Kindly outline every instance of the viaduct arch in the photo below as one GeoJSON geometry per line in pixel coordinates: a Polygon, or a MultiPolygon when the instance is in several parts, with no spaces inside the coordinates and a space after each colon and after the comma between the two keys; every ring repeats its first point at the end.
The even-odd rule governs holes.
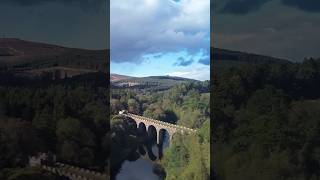
{"type": "Polygon", "coordinates": [[[157,144],[160,144],[160,132],[163,128],[164,129],[168,132],[170,141],[170,144],[175,133],[179,133],[183,134],[188,133],[195,133],[196,131],[196,130],[189,128],[173,124],[157,120],[141,116],[129,113],[124,110],[121,111],[119,111],[119,115],[122,115],[130,118],[136,122],[137,126],[137,128],[139,128],[139,124],[142,123],[145,125],[146,130],[148,130],[149,126],[153,126],[156,130],[157,136],[157,144]]]}

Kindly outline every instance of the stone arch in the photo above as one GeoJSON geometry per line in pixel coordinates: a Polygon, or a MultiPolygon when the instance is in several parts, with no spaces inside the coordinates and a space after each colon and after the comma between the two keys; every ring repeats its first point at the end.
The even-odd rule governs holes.
{"type": "Polygon", "coordinates": [[[138,128],[143,130],[146,131],[147,131],[147,128],[144,122],[137,122],[137,126],[138,128]]]}
{"type": "Polygon", "coordinates": [[[165,128],[161,128],[159,131],[158,135],[159,137],[158,136],[159,140],[159,144],[165,144],[163,143],[167,140],[168,142],[170,139],[170,132],[165,128]]]}
{"type": "Polygon", "coordinates": [[[163,153],[164,149],[168,147],[170,143],[170,133],[167,129],[166,127],[163,127],[159,129],[158,136],[158,155],[159,159],[162,159],[163,155],[163,153]]]}
{"type": "Polygon", "coordinates": [[[137,122],[137,130],[138,134],[142,136],[143,138],[147,137],[148,133],[147,130],[148,130],[144,122],[137,122]]]}
{"type": "Polygon", "coordinates": [[[156,140],[157,142],[158,138],[158,132],[157,128],[153,125],[149,125],[147,128],[147,133],[149,141],[150,140],[156,140]]]}
{"type": "Polygon", "coordinates": [[[138,123],[135,119],[131,118],[125,118],[125,122],[129,124],[130,125],[137,127],[138,123]]]}

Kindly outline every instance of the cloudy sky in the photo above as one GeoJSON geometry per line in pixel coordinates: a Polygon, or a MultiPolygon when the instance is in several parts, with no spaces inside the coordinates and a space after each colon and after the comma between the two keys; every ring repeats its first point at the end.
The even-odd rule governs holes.
{"type": "Polygon", "coordinates": [[[110,2],[110,30],[111,72],[113,73],[122,74],[141,77],[141,76],[164,75],[178,76],[202,80],[206,80],[210,78],[209,56],[210,42],[210,0],[116,0],[110,2]]]}
{"type": "Polygon", "coordinates": [[[91,49],[104,49],[109,47],[108,16],[107,0],[0,0],[0,37],[11,37],[54,44],[71,47],[91,49]]]}
{"type": "Polygon", "coordinates": [[[212,15],[212,21],[211,26],[213,30],[211,44],[216,47],[268,55],[289,59],[293,61],[301,61],[305,57],[320,57],[320,53],[319,49],[320,45],[320,0],[212,0],[211,7],[212,15]]]}

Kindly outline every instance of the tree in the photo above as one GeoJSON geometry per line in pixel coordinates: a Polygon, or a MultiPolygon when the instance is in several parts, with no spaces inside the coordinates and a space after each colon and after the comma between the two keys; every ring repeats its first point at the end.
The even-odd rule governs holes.
{"type": "Polygon", "coordinates": [[[129,99],[128,102],[128,111],[135,114],[140,114],[140,105],[138,101],[134,99],[129,99]]]}
{"type": "Polygon", "coordinates": [[[121,110],[123,110],[123,107],[120,101],[121,100],[116,99],[112,99],[110,100],[111,112],[112,114],[116,114],[121,110]]]}
{"type": "Polygon", "coordinates": [[[56,136],[57,134],[58,141],[60,145],[58,148],[59,150],[59,157],[68,162],[74,162],[83,164],[87,164],[91,161],[92,163],[94,158],[92,155],[92,152],[87,149],[85,151],[81,152],[81,148],[87,148],[91,149],[95,147],[95,145],[94,134],[88,129],[82,126],[82,125],[79,120],[78,120],[74,118],[67,118],[59,121],[57,125],[56,136]],[[83,153],[86,152],[86,158],[93,158],[89,161],[84,162],[86,161],[81,160],[81,153],[83,153]]]}
{"type": "Polygon", "coordinates": [[[0,119],[0,169],[8,167],[22,166],[27,164],[29,156],[33,155],[42,149],[43,145],[41,141],[37,135],[35,130],[29,122],[21,121],[17,119],[7,118],[9,119],[0,119]]]}

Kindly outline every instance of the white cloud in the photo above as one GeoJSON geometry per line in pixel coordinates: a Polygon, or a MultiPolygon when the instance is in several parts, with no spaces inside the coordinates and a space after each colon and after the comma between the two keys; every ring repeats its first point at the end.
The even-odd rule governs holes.
{"type": "Polygon", "coordinates": [[[186,50],[190,53],[197,53],[201,49],[205,49],[209,54],[210,18],[210,0],[182,0],[175,4],[172,0],[116,0],[111,2],[110,9],[111,18],[110,22],[111,28],[110,36],[111,42],[111,61],[118,62],[138,62],[142,60],[143,55],[155,53],[164,53],[177,52],[182,50],[186,50]]]}

